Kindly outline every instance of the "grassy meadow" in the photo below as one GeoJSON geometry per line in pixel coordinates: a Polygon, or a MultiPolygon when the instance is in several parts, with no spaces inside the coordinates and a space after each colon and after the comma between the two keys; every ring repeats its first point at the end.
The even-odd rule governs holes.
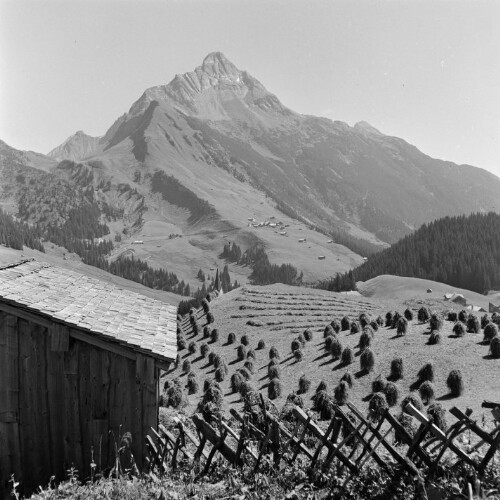
{"type": "Polygon", "coordinates": [[[238,345],[248,340],[245,351],[255,350],[254,371],[249,381],[253,387],[267,395],[270,381],[268,375],[269,351],[272,346],[278,349],[281,393],[273,402],[280,408],[290,393],[299,392],[299,379],[304,376],[310,383],[309,391],[301,394],[307,408],[313,405],[310,399],[321,380],[326,383],[328,394],[332,393],[347,370],[354,376],[354,384],[349,393],[349,400],[365,412],[372,390],[372,383],[379,376],[385,379],[390,375],[391,361],[398,356],[403,359],[404,377],[396,382],[400,395],[399,401],[421,385],[417,373],[426,363],[433,363],[435,400],[447,409],[456,406],[462,409],[471,408],[477,418],[491,418],[489,411],[481,408],[483,399],[498,400],[498,375],[500,371],[500,360],[489,356],[489,346],[483,343],[483,333],[467,333],[462,337],[456,337],[453,331],[454,322],[444,320],[439,332],[440,344],[429,344],[430,330],[429,323],[420,323],[417,319],[418,309],[425,305],[433,312],[445,317],[450,304],[437,299],[421,300],[371,300],[360,296],[340,294],[305,288],[296,288],[283,285],[272,285],[265,287],[246,286],[218,298],[209,305],[214,321],[208,325],[203,311],[198,311],[198,334],[194,332],[188,317],[180,323],[187,348],[179,351],[181,363],[164,376],[167,380],[178,376],[183,383],[188,379],[181,366],[188,359],[201,387],[197,394],[188,395],[188,409],[194,411],[201,395],[203,380],[215,378],[215,367],[199,353],[201,344],[206,343],[211,351],[223,357],[228,367],[228,374],[220,383],[224,396],[224,409],[240,408],[242,404],[240,394],[231,390],[231,375],[243,367],[247,359],[238,357],[238,345]],[[354,355],[352,364],[347,365],[336,359],[325,348],[324,330],[334,319],[339,321],[345,316],[358,323],[360,313],[365,313],[373,320],[389,311],[403,313],[408,308],[413,312],[413,320],[409,321],[406,335],[398,336],[395,328],[383,326],[373,333],[370,347],[375,355],[374,369],[368,373],[360,369],[360,343],[361,332],[339,331],[337,337],[343,349],[350,347],[354,355]],[[461,370],[465,390],[460,397],[451,397],[446,382],[449,372],[454,369],[461,370]],[[292,351],[292,342],[307,329],[312,332],[312,339],[301,348],[302,356],[298,361],[292,351]],[[204,326],[218,331],[217,340],[204,337],[204,326]],[[190,353],[188,346],[194,342],[196,352],[190,353]],[[233,344],[227,341],[232,332],[235,338],[233,344]],[[259,349],[259,341],[266,346],[259,349]]]}

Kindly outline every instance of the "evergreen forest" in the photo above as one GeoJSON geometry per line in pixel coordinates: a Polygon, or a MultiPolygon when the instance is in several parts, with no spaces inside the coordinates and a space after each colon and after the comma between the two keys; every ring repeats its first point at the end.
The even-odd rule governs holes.
{"type": "Polygon", "coordinates": [[[349,273],[320,282],[319,287],[334,291],[341,291],[345,289],[354,289],[355,281],[366,281],[379,275],[385,274],[426,279],[440,282],[481,293],[500,287],[500,214],[491,213],[477,213],[466,216],[446,217],[421,226],[416,232],[403,238],[389,248],[370,257],[370,259],[349,273]]]}
{"type": "Polygon", "coordinates": [[[39,231],[30,227],[28,224],[16,221],[12,216],[6,213],[0,208],[0,244],[15,249],[22,250],[24,245],[30,248],[44,252],[43,246],[40,240],[41,235],[39,231]]]}
{"type": "Polygon", "coordinates": [[[157,171],[153,175],[151,181],[151,189],[153,193],[160,193],[163,199],[177,206],[188,209],[190,213],[189,223],[193,224],[203,218],[216,215],[215,209],[207,201],[200,198],[193,192],[181,184],[175,177],[167,175],[165,172],[157,171]]]}
{"type": "Polygon", "coordinates": [[[252,268],[252,273],[249,277],[253,285],[264,285],[276,283],[282,283],[292,285],[297,285],[302,282],[303,274],[298,272],[297,268],[288,263],[279,265],[270,263],[267,253],[262,245],[256,245],[243,252],[239,246],[233,242],[232,244],[227,243],[224,247],[221,257],[231,262],[235,262],[241,265],[246,265],[252,268]]]}

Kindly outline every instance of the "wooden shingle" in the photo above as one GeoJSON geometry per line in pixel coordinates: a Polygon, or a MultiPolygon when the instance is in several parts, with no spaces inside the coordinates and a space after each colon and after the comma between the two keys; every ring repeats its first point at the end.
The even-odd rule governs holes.
{"type": "Polygon", "coordinates": [[[171,305],[76,272],[33,260],[28,260],[0,268],[0,303],[27,311],[70,327],[76,327],[89,336],[116,343],[153,357],[161,361],[172,362],[176,355],[176,308],[171,305]]]}

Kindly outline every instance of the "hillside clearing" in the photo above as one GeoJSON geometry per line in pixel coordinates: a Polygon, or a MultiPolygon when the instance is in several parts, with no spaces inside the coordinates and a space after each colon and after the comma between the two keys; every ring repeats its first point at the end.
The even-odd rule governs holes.
{"type": "MultiPolygon", "coordinates": [[[[249,338],[249,346],[256,351],[255,372],[251,380],[253,387],[267,394],[268,381],[267,370],[271,345],[279,350],[282,391],[281,396],[274,401],[278,407],[283,405],[288,394],[298,390],[299,379],[303,374],[311,381],[311,390],[303,396],[306,407],[312,406],[310,399],[320,381],[325,380],[330,395],[347,369],[357,378],[350,394],[350,401],[366,410],[373,380],[379,375],[389,377],[391,360],[398,356],[403,358],[405,378],[397,383],[402,399],[413,389],[418,388],[417,373],[425,363],[432,362],[436,373],[434,384],[437,399],[446,409],[453,406],[473,408],[476,417],[484,414],[487,419],[490,415],[479,407],[484,399],[498,399],[497,377],[493,375],[500,373],[500,360],[488,357],[488,346],[482,344],[483,334],[467,334],[462,338],[455,338],[452,331],[453,323],[445,321],[440,333],[441,344],[429,346],[429,324],[418,324],[416,311],[425,301],[417,299],[411,301],[415,320],[410,321],[407,336],[397,337],[395,329],[382,327],[374,335],[371,347],[376,359],[374,371],[366,375],[360,371],[359,348],[360,333],[352,334],[348,331],[339,331],[338,338],[343,347],[351,347],[355,354],[354,363],[347,367],[325,352],[323,330],[331,321],[347,315],[352,319],[357,319],[360,313],[367,313],[372,319],[396,308],[397,303],[349,296],[317,290],[279,285],[262,287],[246,286],[222,296],[210,304],[216,321],[209,327],[218,329],[219,339],[215,342],[206,339],[211,350],[225,358],[229,368],[228,377],[220,384],[224,394],[225,409],[241,406],[240,395],[231,391],[230,376],[243,365],[246,360],[238,360],[237,349],[243,334],[249,338]],[[451,369],[461,369],[464,378],[465,392],[460,398],[449,398],[446,379],[451,369]],[[302,361],[296,361],[291,350],[291,342],[307,328],[313,331],[313,339],[304,345],[302,361]],[[236,342],[230,345],[227,341],[230,332],[236,333],[236,342]],[[258,351],[257,346],[259,340],[264,340],[266,347],[258,351]]],[[[180,354],[183,360],[189,359],[200,383],[214,377],[215,369],[204,358],[181,349],[180,354]]],[[[198,345],[203,341],[203,331],[194,336],[187,318],[182,325],[187,344],[194,340],[198,345]]],[[[451,304],[435,299],[430,301],[434,313],[451,308],[451,304]]],[[[167,378],[178,376],[184,381],[187,375],[179,368],[168,373],[167,378]]],[[[189,406],[193,411],[201,394],[189,395],[189,406]]],[[[206,324],[205,316],[199,313],[199,323],[202,328],[206,324]]],[[[397,309],[401,314],[406,309],[402,299],[397,309]]]]}
{"type": "Polygon", "coordinates": [[[356,285],[361,294],[366,297],[376,300],[396,301],[403,301],[412,299],[431,300],[442,300],[445,293],[452,293],[463,294],[469,304],[480,306],[488,310],[488,303],[492,298],[469,290],[451,286],[444,283],[417,278],[396,276],[392,275],[381,275],[364,282],[357,282],[356,285]],[[426,292],[429,288],[433,291],[430,293],[426,292]]]}

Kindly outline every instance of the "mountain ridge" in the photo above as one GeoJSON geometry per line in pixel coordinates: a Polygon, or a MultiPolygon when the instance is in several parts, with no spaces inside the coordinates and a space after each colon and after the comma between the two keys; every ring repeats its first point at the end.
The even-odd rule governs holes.
{"type": "MultiPolygon", "coordinates": [[[[194,71],[177,75],[167,84],[149,88],[132,104],[128,112],[117,118],[101,138],[92,138],[94,146],[86,148],[77,143],[68,162],[51,169],[66,180],[93,189],[124,214],[117,231],[126,230],[129,239],[146,232],[152,226],[163,235],[196,233],[196,237],[175,241],[179,254],[175,258],[179,276],[191,272],[183,261],[189,254],[192,265],[213,266],[224,244],[217,235],[230,233],[232,239],[245,249],[254,243],[264,244],[273,263],[292,262],[311,281],[339,272],[344,272],[374,251],[388,246],[425,223],[448,215],[477,212],[500,211],[500,179],[482,169],[433,159],[402,139],[384,134],[366,122],[359,122],[352,127],[343,122],[296,113],[285,106],[255,78],[232,63],[219,52],[208,55],[194,71]],[[155,172],[162,172],[214,208],[217,218],[195,222],[184,209],[158,197],[151,189],[155,172]],[[275,229],[271,231],[253,223],[269,221],[271,216],[289,226],[284,235],[275,229]],[[285,240],[292,237],[296,243],[305,236],[311,243],[310,255],[285,240]],[[317,255],[327,257],[328,268],[315,261],[317,255]],[[334,252],[328,238],[339,244],[334,252]],[[353,252],[342,250],[339,245],[347,245],[353,252]]],[[[146,248],[153,264],[165,258],[163,252],[152,245],[146,248]]],[[[74,137],[86,140],[83,133],[74,137]]]]}

